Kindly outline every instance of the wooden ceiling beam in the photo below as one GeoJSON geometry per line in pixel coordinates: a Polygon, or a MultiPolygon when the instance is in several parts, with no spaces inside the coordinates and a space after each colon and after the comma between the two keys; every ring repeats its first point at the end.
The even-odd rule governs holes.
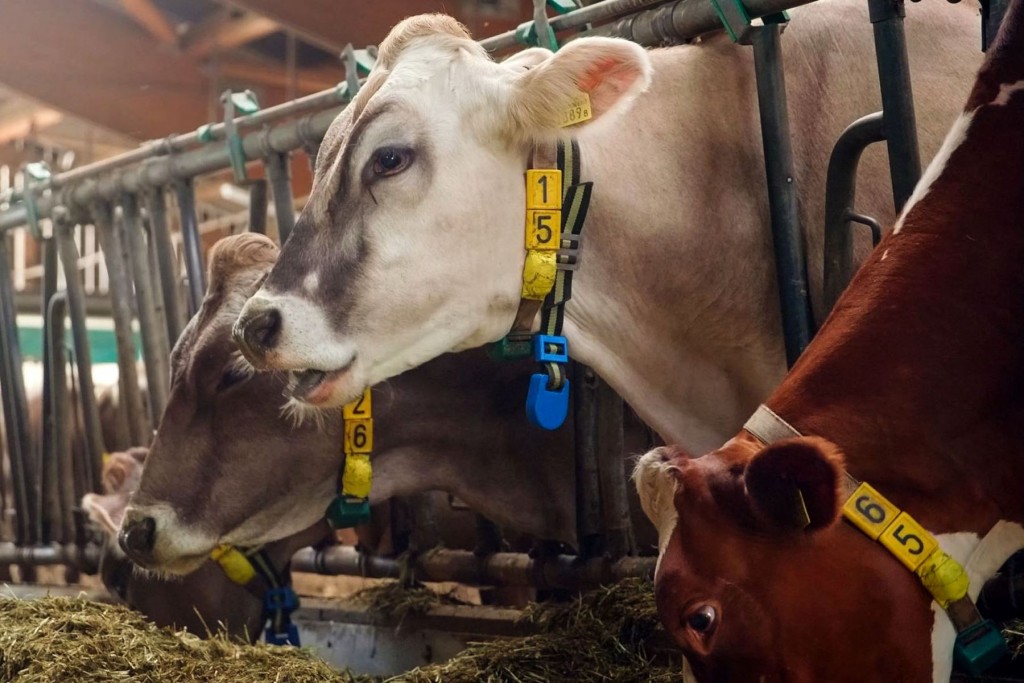
{"type": "Polygon", "coordinates": [[[120,0],[121,6],[130,17],[160,43],[166,45],[176,45],[178,41],[178,34],[170,20],[151,0],[120,0]]]}
{"type": "MultiPolygon", "coordinates": [[[[270,86],[287,89],[289,80],[287,72],[279,65],[262,64],[250,61],[223,58],[217,61],[217,70],[221,75],[230,79],[236,79],[251,84],[270,86]]],[[[296,75],[296,86],[299,92],[303,94],[316,92],[337,86],[344,78],[344,71],[340,66],[335,69],[324,68],[299,70],[296,75]]]]}
{"type": "Polygon", "coordinates": [[[251,13],[247,13],[237,18],[219,16],[212,22],[201,24],[186,37],[185,45],[186,53],[201,60],[215,52],[223,52],[236,48],[280,30],[280,25],[272,19],[251,13]]]}

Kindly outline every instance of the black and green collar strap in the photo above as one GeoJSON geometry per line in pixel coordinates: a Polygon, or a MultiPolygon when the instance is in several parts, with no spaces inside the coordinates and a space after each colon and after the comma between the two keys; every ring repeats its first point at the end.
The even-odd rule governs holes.
{"type": "MultiPolygon", "coordinates": [[[[969,594],[970,581],[966,571],[958,561],[942,550],[936,538],[906,512],[901,510],[870,485],[859,481],[844,470],[843,477],[844,503],[842,509],[843,517],[860,531],[879,543],[917,577],[924,588],[948,615],[957,632],[954,648],[954,663],[960,670],[978,676],[1000,660],[1007,652],[1006,643],[995,623],[982,618],[969,594]]],[[[744,426],[745,430],[766,445],[785,439],[798,437],[802,434],[766,406],[761,405],[744,426]]]]}

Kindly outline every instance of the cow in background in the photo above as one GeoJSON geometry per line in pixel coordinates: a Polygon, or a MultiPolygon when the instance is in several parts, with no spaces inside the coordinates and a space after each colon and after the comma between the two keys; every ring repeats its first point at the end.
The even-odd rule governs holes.
{"type": "MultiPolygon", "coordinates": [[[[187,573],[203,563],[212,548],[222,543],[245,547],[281,540],[317,522],[334,496],[343,459],[341,411],[318,412],[290,398],[293,379],[283,372],[255,372],[239,352],[229,332],[245,300],[256,290],[277,258],[278,248],[265,236],[246,234],[223,239],[210,254],[207,297],[173,349],[171,394],[137,492],[125,515],[124,530],[149,527],[144,543],[128,550],[139,564],[171,573],[187,573]]],[[[541,539],[576,545],[575,474],[572,427],[549,433],[529,425],[522,410],[527,377],[535,365],[529,361],[498,363],[479,350],[443,358],[374,389],[374,477],[370,503],[430,490],[445,490],[499,525],[541,539]]],[[[649,443],[647,431],[633,419],[626,434],[627,450],[640,453],[649,443]]]]}
{"type": "Polygon", "coordinates": [[[677,447],[653,450],[640,460],[635,477],[644,508],[660,534],[656,595],[662,621],[686,654],[698,681],[856,681],[949,682],[956,630],[939,596],[947,595],[964,619],[961,590],[973,599],[1008,557],[1024,544],[1024,181],[1024,0],[1013,0],[963,110],[896,223],[860,271],[792,372],[739,433],[719,449],[696,459],[677,447]],[[923,561],[923,580],[936,581],[937,598],[908,567],[923,561]],[[949,573],[948,555],[965,568],[967,574],[949,573]],[[877,494],[858,487],[850,476],[875,488],[877,494]],[[920,531],[898,511],[903,510],[921,526],[920,531]]]}

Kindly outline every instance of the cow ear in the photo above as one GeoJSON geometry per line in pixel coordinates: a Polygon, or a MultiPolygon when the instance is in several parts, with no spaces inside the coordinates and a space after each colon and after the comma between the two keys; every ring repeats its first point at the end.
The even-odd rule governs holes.
{"type": "Polygon", "coordinates": [[[837,446],[823,439],[815,437],[800,437],[780,441],[768,446],[752,457],[745,470],[744,481],[753,512],[770,528],[797,531],[815,531],[831,525],[839,515],[841,503],[841,482],[843,467],[843,458],[837,446]]]}
{"type": "Polygon", "coordinates": [[[619,39],[594,37],[576,40],[527,71],[515,80],[509,108],[515,136],[526,141],[545,140],[575,132],[600,120],[616,110],[623,110],[632,99],[646,88],[650,81],[652,68],[647,53],[635,43],[619,39]],[[565,129],[566,117],[581,92],[588,96],[591,119],[565,129]]]}
{"type": "Polygon", "coordinates": [[[89,518],[99,526],[103,532],[113,537],[117,536],[128,502],[129,496],[123,493],[104,495],[89,493],[82,497],[82,507],[86,512],[89,518]]]}
{"type": "Polygon", "coordinates": [[[243,233],[223,238],[214,244],[208,255],[208,297],[222,295],[229,285],[234,285],[253,293],[259,288],[254,286],[275,264],[279,251],[277,246],[269,237],[256,233],[243,233]]]}

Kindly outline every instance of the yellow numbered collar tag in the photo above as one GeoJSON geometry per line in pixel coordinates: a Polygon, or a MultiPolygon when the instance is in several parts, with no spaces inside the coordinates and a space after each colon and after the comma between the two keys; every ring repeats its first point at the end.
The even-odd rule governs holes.
{"type": "Polygon", "coordinates": [[[328,507],[325,516],[330,526],[335,529],[349,528],[369,522],[370,510],[368,498],[372,487],[372,468],[370,457],[373,447],[373,437],[372,396],[371,389],[367,387],[361,397],[343,407],[343,431],[345,462],[338,494],[328,507]]]}

